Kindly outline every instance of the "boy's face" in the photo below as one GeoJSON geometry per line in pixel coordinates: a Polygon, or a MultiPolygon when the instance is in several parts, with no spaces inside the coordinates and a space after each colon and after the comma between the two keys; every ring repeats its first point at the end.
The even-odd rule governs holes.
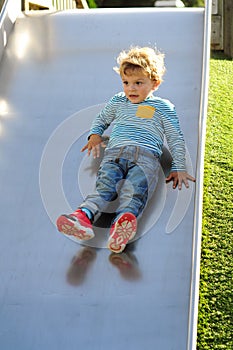
{"type": "Polygon", "coordinates": [[[128,69],[122,75],[121,77],[123,85],[123,88],[126,96],[129,100],[130,102],[135,104],[144,101],[156,88],[159,84],[155,81],[151,80],[144,72],[143,70],[137,69],[134,70],[128,69]]]}

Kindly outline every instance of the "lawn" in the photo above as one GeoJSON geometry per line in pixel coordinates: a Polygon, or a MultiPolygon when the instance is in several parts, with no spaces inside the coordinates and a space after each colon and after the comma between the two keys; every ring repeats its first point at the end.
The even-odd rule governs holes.
{"type": "Polygon", "coordinates": [[[232,156],[233,144],[233,61],[228,59],[221,54],[212,54],[210,62],[210,74],[209,97],[207,127],[205,157],[203,212],[202,246],[201,263],[200,297],[199,308],[198,333],[198,350],[221,350],[219,349],[229,350],[233,349],[233,336],[232,331],[233,327],[232,280],[232,239],[233,207],[232,201],[233,185],[233,156],[232,156]]]}

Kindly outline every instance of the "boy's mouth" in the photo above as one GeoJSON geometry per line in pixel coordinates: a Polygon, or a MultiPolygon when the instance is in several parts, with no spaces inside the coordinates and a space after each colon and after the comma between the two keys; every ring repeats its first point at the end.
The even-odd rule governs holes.
{"type": "Polygon", "coordinates": [[[130,94],[129,97],[132,98],[138,98],[138,95],[132,94],[130,94]]]}

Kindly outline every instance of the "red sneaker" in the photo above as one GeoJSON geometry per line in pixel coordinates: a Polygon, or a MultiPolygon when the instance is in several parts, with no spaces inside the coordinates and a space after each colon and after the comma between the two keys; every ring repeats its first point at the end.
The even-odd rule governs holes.
{"type": "Polygon", "coordinates": [[[137,220],[135,216],[131,213],[123,213],[111,227],[110,231],[110,235],[107,246],[110,250],[116,253],[120,253],[124,250],[127,243],[134,238],[137,228],[137,220]]]}
{"type": "Polygon", "coordinates": [[[91,222],[84,212],[82,210],[78,209],[78,210],[69,215],[61,215],[57,220],[57,226],[58,230],[66,235],[71,236],[73,236],[80,240],[89,240],[93,238],[95,236],[93,231],[91,222]]]}

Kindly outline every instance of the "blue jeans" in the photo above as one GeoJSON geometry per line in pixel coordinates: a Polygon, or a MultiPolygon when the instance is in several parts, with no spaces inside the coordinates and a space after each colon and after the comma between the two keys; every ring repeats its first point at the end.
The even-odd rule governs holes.
{"type": "Polygon", "coordinates": [[[97,174],[96,189],[93,193],[88,195],[85,200],[80,206],[80,208],[84,207],[89,209],[93,214],[95,216],[106,211],[111,202],[117,200],[118,205],[115,211],[117,216],[125,212],[130,212],[137,217],[141,215],[148,201],[151,197],[156,187],[158,180],[158,175],[160,164],[158,156],[148,149],[136,146],[123,146],[125,147],[113,148],[107,148],[97,174]]]}

